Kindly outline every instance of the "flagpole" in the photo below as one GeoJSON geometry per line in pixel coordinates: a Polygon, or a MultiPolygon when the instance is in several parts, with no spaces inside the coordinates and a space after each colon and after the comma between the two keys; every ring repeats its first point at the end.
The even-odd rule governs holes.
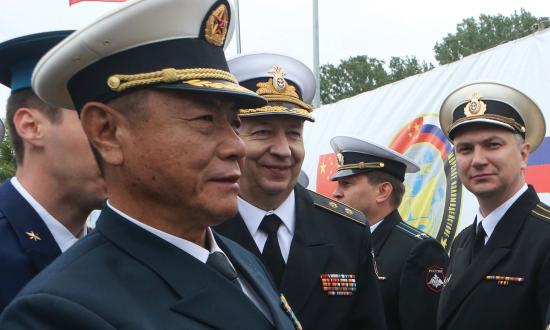
{"type": "Polygon", "coordinates": [[[316,91],[315,96],[313,102],[313,106],[317,109],[320,105],[320,82],[319,59],[319,29],[318,6],[318,0],[313,0],[313,66],[316,83],[316,91]]]}
{"type": "Polygon", "coordinates": [[[240,12],[239,1],[237,0],[235,0],[236,14],[236,39],[237,53],[238,55],[241,54],[241,42],[240,23],[240,12]]]}

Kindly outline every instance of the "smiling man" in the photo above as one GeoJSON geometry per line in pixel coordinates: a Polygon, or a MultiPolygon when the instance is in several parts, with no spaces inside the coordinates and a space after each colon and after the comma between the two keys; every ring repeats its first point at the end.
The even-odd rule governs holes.
{"type": "Polygon", "coordinates": [[[463,185],[478,198],[479,207],[475,221],[458,235],[452,245],[450,263],[439,305],[438,329],[516,329],[531,330],[544,328],[544,319],[550,297],[550,207],[541,202],[533,188],[526,184],[524,173],[527,166],[529,154],[539,146],[546,131],[544,117],[537,105],[528,96],[513,88],[502,84],[481,82],[467,85],[456,90],[448,96],[441,107],[440,124],[449,139],[454,143],[459,175],[463,185]]]}
{"type": "Polygon", "coordinates": [[[33,87],[39,96],[49,103],[65,107],[74,105],[80,114],[83,128],[102,168],[109,194],[93,233],[81,241],[32,281],[6,309],[0,318],[0,329],[288,329],[300,327],[289,306],[276,291],[263,264],[250,253],[235,243],[213,232],[210,227],[221,222],[237,213],[237,196],[245,148],[237,133],[240,124],[237,107],[253,107],[265,105],[265,99],[242,87],[228,71],[223,49],[231,37],[233,5],[231,1],[201,0],[138,0],[76,32],[46,55],[38,64],[33,75],[33,87]]]}
{"type": "Polygon", "coordinates": [[[275,54],[254,54],[240,56],[229,61],[229,68],[242,85],[256,91],[270,102],[266,107],[240,109],[242,124],[240,132],[246,146],[246,156],[238,201],[240,214],[225,223],[216,227],[217,231],[236,241],[262,259],[280,290],[288,299],[305,329],[385,329],[382,303],[375,277],[371,253],[370,235],[364,216],[358,211],[308,190],[297,183],[305,153],[303,142],[303,131],[304,121],[313,121],[311,115],[312,107],[307,103],[312,100],[315,89],[314,75],[304,64],[291,57],[275,54]]]}

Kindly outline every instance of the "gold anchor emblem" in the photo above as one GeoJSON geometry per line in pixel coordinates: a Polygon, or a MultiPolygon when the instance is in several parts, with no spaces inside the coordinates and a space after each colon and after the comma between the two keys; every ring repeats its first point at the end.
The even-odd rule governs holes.
{"type": "Polygon", "coordinates": [[[37,241],[41,240],[41,239],[38,234],[37,234],[33,231],[32,230],[28,232],[24,232],[27,234],[28,238],[36,242],[37,241]]]}
{"type": "Polygon", "coordinates": [[[287,75],[286,74],[282,68],[281,66],[276,65],[267,73],[269,73],[273,75],[272,85],[278,92],[282,92],[286,89],[287,85],[287,81],[283,78],[287,75]]]}
{"type": "Polygon", "coordinates": [[[479,93],[474,93],[468,98],[470,102],[465,106],[464,110],[464,114],[468,117],[480,115],[484,114],[486,110],[486,104],[482,101],[480,100],[481,96],[479,93]]]}

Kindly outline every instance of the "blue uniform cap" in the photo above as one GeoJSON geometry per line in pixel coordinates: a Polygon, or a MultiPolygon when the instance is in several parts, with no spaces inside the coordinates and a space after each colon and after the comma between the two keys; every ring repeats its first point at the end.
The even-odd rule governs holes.
{"type": "Polygon", "coordinates": [[[31,88],[31,77],[35,66],[41,57],[63,39],[74,31],[53,31],[48,32],[33,34],[11,39],[0,44],[0,83],[10,88],[12,93],[24,89],[31,88]]]}

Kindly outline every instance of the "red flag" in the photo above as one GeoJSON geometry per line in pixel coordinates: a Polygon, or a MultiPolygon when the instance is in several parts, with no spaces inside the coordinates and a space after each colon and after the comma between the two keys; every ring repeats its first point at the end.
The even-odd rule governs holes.
{"type": "Polygon", "coordinates": [[[76,3],[86,1],[92,1],[109,2],[124,2],[127,0],[69,0],[69,6],[71,6],[76,3]]]}
{"type": "Polygon", "coordinates": [[[396,151],[403,154],[411,145],[415,143],[421,131],[420,130],[423,124],[423,117],[421,116],[416,118],[407,125],[407,127],[403,128],[395,138],[391,144],[391,148],[396,151]]]}
{"type": "Polygon", "coordinates": [[[316,191],[321,194],[327,197],[332,198],[332,194],[335,189],[338,183],[329,179],[336,173],[337,167],[337,163],[336,156],[334,153],[319,155],[319,160],[316,179],[316,191]]]}

